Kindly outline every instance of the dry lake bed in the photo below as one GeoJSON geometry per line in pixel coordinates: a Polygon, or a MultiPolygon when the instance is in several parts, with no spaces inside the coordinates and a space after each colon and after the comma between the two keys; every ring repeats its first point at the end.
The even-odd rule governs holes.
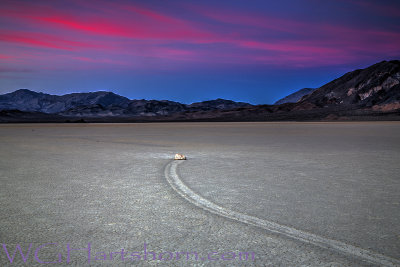
{"type": "Polygon", "coordinates": [[[366,122],[304,123],[155,123],[131,124],[0,124],[0,266],[41,266],[48,262],[62,266],[123,266],[127,265],[150,266],[400,266],[400,122],[366,122]],[[175,153],[185,154],[188,159],[179,163],[172,160],[175,153]]]}

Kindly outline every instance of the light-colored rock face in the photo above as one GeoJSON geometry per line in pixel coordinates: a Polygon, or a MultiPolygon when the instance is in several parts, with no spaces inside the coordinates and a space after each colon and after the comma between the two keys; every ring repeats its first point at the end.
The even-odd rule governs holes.
{"type": "Polygon", "coordinates": [[[368,92],[359,94],[360,99],[363,100],[371,96],[372,94],[377,92],[383,89],[383,87],[382,86],[378,86],[376,87],[375,87],[369,90],[368,92]]]}
{"type": "Polygon", "coordinates": [[[355,91],[356,93],[356,88],[352,87],[354,88],[350,88],[347,93],[347,96],[351,96],[355,91]]]}
{"type": "Polygon", "coordinates": [[[391,77],[389,77],[383,82],[382,87],[386,89],[386,88],[390,88],[400,83],[400,73],[397,73],[391,77]]]}
{"type": "Polygon", "coordinates": [[[349,88],[348,93],[347,91],[347,96],[350,96],[357,92],[361,90],[370,83],[372,79],[367,80],[369,81],[360,84],[356,87],[349,88]]]}
{"type": "MultiPolygon", "coordinates": [[[[400,83],[400,73],[397,73],[387,78],[382,84],[371,89],[367,92],[358,94],[361,100],[363,100],[369,97],[373,94],[383,89],[385,90],[390,88],[400,83]]],[[[347,93],[348,96],[352,95],[355,91],[359,91],[360,90],[367,84],[363,83],[364,84],[360,84],[357,88],[350,88],[347,93]]]]}
{"type": "Polygon", "coordinates": [[[186,156],[185,156],[182,154],[177,153],[177,155],[176,153],[174,159],[177,160],[186,160],[186,156]]]}
{"type": "MultiPolygon", "coordinates": [[[[400,72],[398,72],[387,78],[382,84],[375,87],[371,89],[366,92],[360,93],[357,95],[359,96],[361,100],[363,100],[369,97],[373,94],[383,89],[385,90],[390,88],[400,83],[400,72]]],[[[368,79],[368,81],[363,83],[362,83],[356,87],[349,88],[347,92],[347,96],[350,96],[362,90],[363,88],[371,83],[372,79],[368,79]]],[[[379,77],[385,74],[383,73],[379,73],[378,77],[379,77]]]]}

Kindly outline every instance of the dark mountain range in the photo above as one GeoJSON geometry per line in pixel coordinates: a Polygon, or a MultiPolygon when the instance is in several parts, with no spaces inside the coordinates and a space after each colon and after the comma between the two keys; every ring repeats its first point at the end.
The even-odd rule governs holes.
{"type": "Polygon", "coordinates": [[[229,100],[219,99],[195,103],[188,105],[166,100],[131,100],[113,93],[103,91],[87,93],[75,93],[60,96],[34,92],[27,89],[21,89],[11,93],[0,95],[0,110],[17,110],[25,112],[39,112],[43,113],[74,117],[96,117],[119,116],[167,116],[176,113],[188,111],[208,111],[230,109],[247,106],[251,106],[250,104],[241,102],[236,102],[229,100]]]}
{"type": "Polygon", "coordinates": [[[193,103],[189,105],[188,106],[189,110],[194,111],[216,110],[224,110],[237,108],[242,107],[246,107],[253,106],[248,103],[240,102],[236,102],[229,100],[218,98],[219,99],[200,102],[193,103]]]}
{"type": "Polygon", "coordinates": [[[111,92],[106,92],[102,91],[90,93],[74,93],[60,96],[34,92],[27,89],[21,89],[14,92],[2,95],[0,95],[0,109],[16,109],[22,111],[52,113],[57,113],[65,111],[75,107],[91,105],[101,105],[104,107],[109,107],[115,105],[125,107],[129,104],[130,100],[129,99],[115,94],[111,92]]]}
{"type": "Polygon", "coordinates": [[[82,105],[73,107],[65,111],[60,112],[59,115],[69,116],[92,117],[122,116],[166,116],[171,114],[185,111],[189,109],[187,105],[176,102],[164,100],[160,101],[156,100],[130,100],[128,103],[123,105],[113,104],[106,106],[100,104],[82,105]]]}
{"type": "Polygon", "coordinates": [[[61,121],[122,122],[153,121],[254,121],[311,120],[400,120],[400,60],[383,61],[367,68],[350,72],[303,96],[296,103],[286,103],[274,105],[261,105],[255,106],[245,103],[221,99],[199,102],[188,105],[166,100],[131,100],[110,92],[79,93],[60,96],[38,93],[23,89],[0,96],[0,122],[32,122],[41,121],[46,122],[61,121]]]}
{"type": "Polygon", "coordinates": [[[278,105],[286,103],[295,103],[300,100],[304,96],[309,94],[315,90],[317,89],[313,88],[303,88],[275,102],[274,105],[278,105]]]}

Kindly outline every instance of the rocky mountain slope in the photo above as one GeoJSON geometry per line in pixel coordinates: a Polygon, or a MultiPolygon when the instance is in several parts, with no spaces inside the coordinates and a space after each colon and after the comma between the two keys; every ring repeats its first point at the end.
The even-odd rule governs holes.
{"type": "Polygon", "coordinates": [[[309,94],[315,90],[315,88],[303,88],[275,102],[274,105],[278,105],[286,103],[295,103],[300,100],[304,96],[309,94]]]}
{"type": "Polygon", "coordinates": [[[391,61],[383,61],[366,68],[349,72],[304,96],[295,103],[285,103],[278,105],[261,105],[249,107],[243,107],[230,110],[224,110],[216,112],[189,112],[176,118],[182,120],[204,120],[227,121],[263,121],[304,120],[400,120],[400,60],[393,60],[391,61]]]}
{"type": "Polygon", "coordinates": [[[364,69],[357,70],[347,73],[341,77],[319,88],[310,94],[302,98],[297,104],[296,109],[322,108],[329,107],[367,108],[387,110],[392,110],[400,108],[400,60],[394,60],[392,61],[384,61],[376,64],[364,69]]]}

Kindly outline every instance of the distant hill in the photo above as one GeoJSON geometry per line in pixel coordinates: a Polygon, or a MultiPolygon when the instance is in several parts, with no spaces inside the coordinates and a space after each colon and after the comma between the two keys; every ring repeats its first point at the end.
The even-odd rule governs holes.
{"type": "Polygon", "coordinates": [[[73,117],[96,117],[119,116],[167,116],[176,113],[188,111],[208,111],[230,109],[247,106],[251,106],[250,104],[241,102],[236,102],[229,100],[219,99],[195,103],[188,105],[177,102],[165,100],[131,100],[125,97],[109,92],[102,91],[96,92],[67,94],[61,96],[35,92],[27,89],[21,89],[11,93],[0,95],[0,110],[17,110],[25,112],[35,112],[59,115],[73,117]]]}
{"type": "Polygon", "coordinates": [[[204,110],[202,111],[209,110],[224,110],[237,108],[242,107],[247,107],[252,106],[251,104],[243,102],[237,102],[229,100],[218,98],[219,99],[200,102],[193,103],[189,105],[188,106],[189,110],[191,111],[195,111],[204,110]]]}
{"type": "Polygon", "coordinates": [[[27,89],[21,89],[11,93],[0,95],[0,109],[16,109],[22,111],[52,113],[59,113],[79,106],[96,105],[101,105],[105,107],[116,105],[123,107],[127,106],[130,100],[129,99],[115,94],[111,92],[102,91],[90,93],[75,93],[63,95],[61,96],[35,92],[27,89]]]}
{"type": "Polygon", "coordinates": [[[303,88],[275,102],[274,105],[278,105],[286,103],[295,103],[301,99],[304,96],[309,94],[315,90],[317,89],[313,88],[303,88]]]}

